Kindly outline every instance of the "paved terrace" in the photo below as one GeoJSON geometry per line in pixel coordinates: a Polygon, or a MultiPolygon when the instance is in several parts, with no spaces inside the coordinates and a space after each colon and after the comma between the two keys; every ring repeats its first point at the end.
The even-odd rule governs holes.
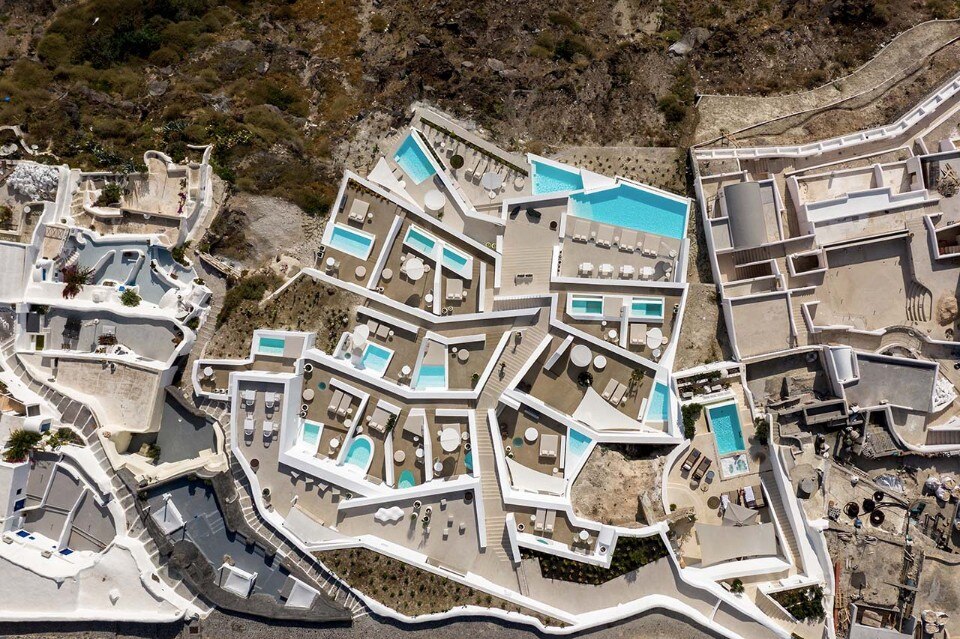
{"type": "Polygon", "coordinates": [[[503,256],[501,262],[501,296],[521,295],[545,294],[549,291],[554,247],[558,243],[559,224],[567,207],[565,198],[529,206],[512,206],[503,231],[503,256]]]}
{"type": "Polygon", "coordinates": [[[98,339],[107,333],[112,331],[116,337],[116,341],[140,356],[160,362],[166,362],[177,347],[182,337],[171,322],[141,318],[131,318],[100,310],[73,311],[68,309],[52,308],[43,316],[49,336],[46,348],[94,352],[99,346],[98,339]]]}
{"type": "Polygon", "coordinates": [[[292,372],[294,367],[294,359],[275,356],[256,355],[251,363],[238,362],[205,363],[201,360],[200,368],[201,376],[199,383],[202,390],[206,392],[221,392],[226,393],[229,389],[229,374],[236,372],[240,373],[252,371],[271,372],[292,372]],[[202,370],[208,366],[213,370],[213,375],[209,377],[202,377],[202,370]]]}
{"type": "Polygon", "coordinates": [[[602,352],[591,344],[586,344],[594,356],[602,354],[608,362],[603,370],[598,370],[593,362],[584,369],[576,367],[570,360],[570,355],[574,347],[585,342],[578,339],[574,340],[550,370],[543,369],[551,355],[566,338],[565,334],[552,329],[550,343],[533,364],[518,385],[519,389],[527,392],[547,405],[568,415],[572,416],[586,394],[587,388],[578,385],[578,378],[582,372],[587,371],[593,375],[593,389],[598,393],[603,393],[609,381],[614,380],[630,388],[617,410],[635,420],[638,416],[643,400],[649,397],[653,383],[653,370],[644,369],[638,364],[627,360],[609,351],[602,352]],[[643,371],[643,376],[639,383],[631,383],[632,372],[638,369],[643,371]]]}
{"type": "Polygon", "coordinates": [[[566,444],[564,439],[567,435],[567,427],[551,420],[547,417],[522,409],[518,411],[504,405],[497,418],[500,429],[501,441],[504,450],[510,449],[513,460],[526,467],[548,475],[553,475],[553,470],[557,471],[556,476],[564,477],[564,466],[561,462],[562,454],[558,448],[556,455],[541,455],[542,436],[553,435],[558,438],[558,447],[566,444]],[[534,428],[538,434],[536,442],[531,443],[524,436],[528,428],[534,428]]]}
{"type": "Polygon", "coordinates": [[[672,281],[672,276],[676,268],[681,240],[612,226],[574,217],[567,216],[566,235],[562,239],[560,276],[572,278],[581,277],[613,281],[650,279],[654,281],[672,281]],[[613,240],[609,247],[598,245],[592,236],[603,238],[604,234],[613,240]],[[604,275],[600,273],[601,265],[612,265],[612,275],[604,275]],[[575,232],[586,235],[587,241],[575,240],[570,235],[575,232]],[[623,273],[620,268],[629,265],[635,270],[632,274],[623,273]],[[594,268],[585,271],[580,268],[587,262],[594,268]],[[644,276],[644,269],[653,269],[652,275],[644,276]],[[627,245],[628,234],[632,238],[627,245]]]}

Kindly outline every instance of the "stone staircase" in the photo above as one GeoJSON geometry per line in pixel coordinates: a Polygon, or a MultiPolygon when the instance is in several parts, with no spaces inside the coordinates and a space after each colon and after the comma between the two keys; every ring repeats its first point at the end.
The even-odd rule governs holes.
{"type": "Polygon", "coordinates": [[[926,436],[925,445],[931,446],[934,445],[960,445],[960,429],[956,430],[928,430],[926,436]]]}
{"type": "Polygon", "coordinates": [[[756,248],[744,249],[733,252],[733,259],[736,266],[765,261],[771,259],[770,250],[766,247],[758,247],[756,248]]]}
{"type": "Polygon", "coordinates": [[[110,479],[111,489],[115,498],[123,510],[125,527],[129,536],[142,542],[150,557],[152,563],[165,583],[187,601],[202,610],[207,610],[207,604],[188,589],[182,581],[171,578],[161,564],[157,547],[140,518],[136,506],[135,497],[115,473],[97,435],[98,425],[92,412],[84,405],[62,394],[51,387],[35,380],[17,358],[14,349],[14,342],[11,340],[0,348],[0,356],[11,371],[33,391],[55,406],[61,414],[61,422],[74,428],[79,432],[87,448],[93,455],[100,467],[110,479]]]}
{"type": "Polygon", "coordinates": [[[931,291],[924,285],[913,280],[908,286],[905,312],[907,320],[911,322],[926,322],[930,320],[932,316],[933,299],[931,291]]]}
{"type": "Polygon", "coordinates": [[[811,302],[816,301],[812,293],[807,295],[791,295],[791,311],[792,317],[796,331],[796,346],[805,346],[819,343],[817,334],[809,332],[806,322],[803,317],[803,305],[811,302]]]}
{"type": "Polygon", "coordinates": [[[787,517],[785,504],[775,479],[771,471],[765,471],[763,479],[763,484],[767,491],[769,497],[768,506],[772,508],[783,532],[788,548],[783,550],[789,552],[788,560],[792,561],[798,571],[802,571],[803,567],[798,543],[791,525],[787,517]]]}
{"type": "Polygon", "coordinates": [[[318,561],[312,556],[289,543],[284,536],[276,533],[272,526],[261,517],[252,499],[250,485],[243,470],[236,461],[232,460],[231,471],[237,491],[241,511],[247,524],[256,532],[264,542],[274,549],[279,558],[289,558],[306,572],[308,585],[324,592],[335,602],[345,607],[355,619],[369,614],[367,607],[352,591],[319,565],[318,561]]]}

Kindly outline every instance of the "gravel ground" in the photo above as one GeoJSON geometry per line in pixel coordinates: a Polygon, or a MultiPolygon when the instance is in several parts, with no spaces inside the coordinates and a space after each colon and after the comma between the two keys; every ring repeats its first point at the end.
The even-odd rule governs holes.
{"type": "MultiPolygon", "coordinates": [[[[273,639],[352,639],[359,637],[366,639],[461,639],[470,635],[481,636],[485,639],[532,639],[549,636],[539,634],[525,627],[484,621],[465,621],[452,623],[412,625],[397,624],[371,617],[361,618],[352,627],[302,626],[290,624],[270,624],[255,620],[214,612],[201,626],[200,634],[192,634],[179,625],[89,623],[73,625],[73,630],[66,630],[63,623],[11,624],[0,624],[0,637],[28,637],[32,639],[104,639],[125,638],[162,639],[214,638],[273,639]]],[[[593,639],[633,639],[663,637],[674,639],[695,639],[720,635],[665,613],[650,613],[626,622],[575,636],[593,639]]]]}

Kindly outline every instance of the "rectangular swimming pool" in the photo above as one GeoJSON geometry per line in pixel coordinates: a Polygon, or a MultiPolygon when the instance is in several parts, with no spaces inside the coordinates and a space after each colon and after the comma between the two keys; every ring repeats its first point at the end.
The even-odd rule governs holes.
{"type": "Polygon", "coordinates": [[[446,365],[421,365],[414,387],[417,390],[447,390],[446,365]]]}
{"type": "Polygon", "coordinates": [[[316,451],[319,445],[322,426],[317,423],[305,420],[301,434],[301,443],[305,448],[316,451]]]}
{"type": "Polygon", "coordinates": [[[602,223],[633,229],[640,231],[678,239],[683,238],[686,232],[688,201],[671,198],[653,191],[626,184],[620,184],[616,187],[585,193],[576,193],[570,197],[570,211],[574,216],[602,223]]]}
{"type": "Polygon", "coordinates": [[[649,406],[644,417],[645,421],[665,422],[669,420],[669,390],[667,386],[658,382],[654,386],[651,396],[649,406]]]}
{"type": "Polygon", "coordinates": [[[603,315],[603,296],[596,296],[578,295],[574,294],[569,296],[568,307],[568,314],[573,315],[587,315],[599,317],[603,315]]]}
{"type": "Polygon", "coordinates": [[[425,256],[432,257],[437,241],[433,236],[416,226],[410,226],[404,238],[404,244],[412,248],[425,256]]]}
{"type": "Polygon", "coordinates": [[[393,356],[394,352],[391,350],[373,343],[368,343],[362,355],[359,360],[359,368],[365,370],[374,374],[378,377],[382,377],[386,370],[393,356]]]}
{"type": "Polygon", "coordinates": [[[258,353],[264,355],[283,356],[285,349],[285,340],[282,338],[261,336],[258,341],[258,353]]]}
{"type": "Polygon", "coordinates": [[[472,258],[464,254],[460,251],[450,246],[445,245],[442,252],[442,266],[448,269],[469,279],[472,273],[472,258]]]}
{"type": "Polygon", "coordinates": [[[426,153],[419,145],[411,132],[397,150],[394,159],[407,175],[418,185],[433,176],[436,172],[426,153]]]}
{"type": "Polygon", "coordinates": [[[374,242],[375,236],[364,232],[355,230],[338,223],[333,228],[328,244],[335,249],[354,256],[365,261],[369,256],[374,242]]]}
{"type": "Polygon", "coordinates": [[[583,189],[583,183],[582,178],[578,171],[570,169],[565,169],[555,165],[531,160],[532,176],[532,191],[534,195],[583,189]]]}
{"type": "Polygon", "coordinates": [[[660,297],[634,297],[631,301],[631,306],[630,313],[631,317],[648,320],[662,320],[664,317],[664,298],[660,297]]]}
{"type": "Polygon", "coordinates": [[[744,442],[737,405],[733,402],[724,404],[708,407],[707,412],[708,421],[715,438],[718,451],[721,456],[745,450],[744,442]]]}

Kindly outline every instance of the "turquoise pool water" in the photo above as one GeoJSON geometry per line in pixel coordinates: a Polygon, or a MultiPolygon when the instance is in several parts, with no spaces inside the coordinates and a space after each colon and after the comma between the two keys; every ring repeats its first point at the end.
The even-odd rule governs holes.
{"type": "Polygon", "coordinates": [[[570,307],[572,312],[590,315],[602,315],[603,311],[603,302],[602,298],[595,297],[571,296],[570,307]]]}
{"type": "Polygon", "coordinates": [[[268,355],[283,355],[285,348],[285,341],[283,338],[260,336],[258,343],[258,353],[268,355]]]}
{"type": "Polygon", "coordinates": [[[465,469],[472,474],[473,468],[472,451],[467,451],[464,458],[465,469]]]}
{"type": "Polygon", "coordinates": [[[448,246],[444,246],[442,256],[442,262],[443,266],[455,272],[462,273],[464,272],[469,260],[468,256],[448,246]]]}
{"type": "Polygon", "coordinates": [[[353,440],[345,458],[345,463],[352,465],[366,472],[371,462],[373,445],[371,440],[365,436],[359,436],[353,440]]]}
{"type": "Polygon", "coordinates": [[[636,318],[647,319],[663,319],[664,315],[664,302],[663,298],[633,298],[631,305],[631,316],[636,318]]]}
{"type": "Polygon", "coordinates": [[[409,134],[399,148],[394,159],[408,176],[417,184],[419,184],[431,177],[436,173],[426,154],[417,143],[412,134],[409,134]]]}
{"type": "Polygon", "coordinates": [[[302,442],[313,448],[318,445],[321,431],[321,426],[316,423],[305,420],[302,433],[302,442]]]}
{"type": "Polygon", "coordinates": [[[687,216],[687,202],[674,200],[656,193],[625,184],[621,184],[613,188],[587,193],[573,194],[570,199],[571,212],[576,216],[598,222],[629,228],[636,230],[679,239],[685,235],[687,216]]]}
{"type": "Polygon", "coordinates": [[[592,440],[581,432],[571,428],[568,431],[568,446],[569,454],[575,458],[578,459],[584,455],[588,448],[592,440]]]}
{"type": "Polygon", "coordinates": [[[645,419],[664,422],[669,420],[669,390],[667,386],[661,383],[656,383],[651,396],[650,403],[645,416],[645,419]]]}
{"type": "Polygon", "coordinates": [[[533,182],[532,187],[533,194],[540,194],[576,190],[583,189],[583,182],[579,172],[560,168],[553,165],[532,161],[533,182]]]}
{"type": "Polygon", "coordinates": [[[715,437],[719,454],[722,455],[745,450],[738,410],[735,403],[731,403],[708,408],[709,422],[715,437]]]}
{"type": "Polygon", "coordinates": [[[368,259],[373,243],[373,238],[355,231],[347,227],[338,224],[334,226],[328,245],[338,250],[349,254],[364,260],[368,259]]]}
{"type": "Polygon", "coordinates": [[[416,478],[410,470],[405,470],[400,473],[397,484],[397,488],[409,488],[413,487],[417,485],[416,478]]]}
{"type": "Polygon", "coordinates": [[[418,390],[444,390],[447,388],[446,373],[446,369],[445,365],[421,365],[417,379],[413,387],[418,390]]]}
{"type": "Polygon", "coordinates": [[[413,248],[419,252],[427,256],[432,256],[436,244],[436,240],[416,227],[409,227],[404,240],[405,244],[413,248]]]}
{"type": "Polygon", "coordinates": [[[360,359],[361,368],[370,370],[380,376],[384,374],[393,355],[393,351],[385,348],[373,343],[368,343],[360,359]]]}

